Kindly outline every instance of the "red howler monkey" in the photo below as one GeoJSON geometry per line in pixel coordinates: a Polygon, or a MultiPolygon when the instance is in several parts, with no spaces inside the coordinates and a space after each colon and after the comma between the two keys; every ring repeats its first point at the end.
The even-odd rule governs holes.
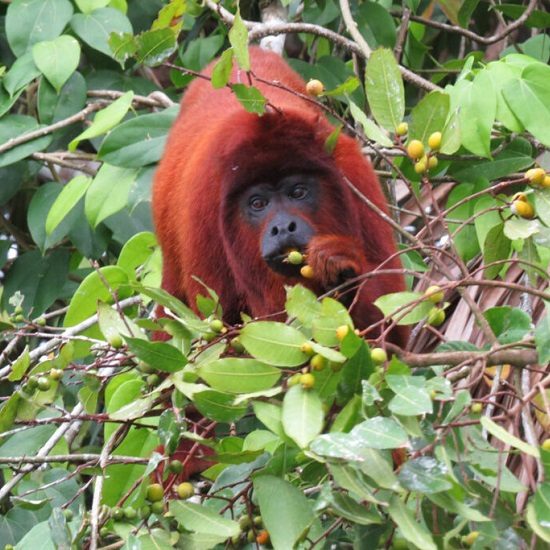
{"type": "MultiPolygon", "coordinates": [[[[387,211],[386,202],[373,169],[351,137],[340,135],[332,153],[326,152],[325,141],[334,129],[317,106],[284,89],[259,82],[255,77],[278,82],[288,89],[305,94],[305,83],[278,55],[253,47],[250,51],[252,72],[251,83],[262,91],[272,107],[262,116],[246,112],[229,89],[214,89],[208,80],[196,79],[186,92],[155,178],[153,200],[154,220],[164,259],[162,287],[195,308],[195,296],[205,290],[194,276],[218,293],[227,323],[238,323],[240,311],[259,317],[284,310],[285,285],[300,283],[320,294],[377,267],[396,252],[392,229],[352,193],[346,179],[382,210],[387,211]],[[312,279],[301,278],[298,267],[282,261],[291,248],[306,253],[314,275],[312,279]]],[[[372,303],[381,295],[405,289],[402,274],[373,276],[351,293],[351,315],[359,329],[381,320],[382,314],[372,303]]],[[[384,269],[401,269],[399,259],[394,257],[384,264],[384,269]]],[[[234,70],[230,82],[248,81],[244,72],[234,70]]],[[[398,329],[392,337],[403,344],[404,335],[398,329]]],[[[210,76],[213,68],[212,63],[203,73],[210,76]]]]}

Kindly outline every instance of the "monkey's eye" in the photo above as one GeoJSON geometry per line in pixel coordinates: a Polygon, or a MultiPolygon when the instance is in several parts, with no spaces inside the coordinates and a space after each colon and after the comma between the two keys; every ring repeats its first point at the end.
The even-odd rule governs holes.
{"type": "Polygon", "coordinates": [[[299,185],[297,185],[291,189],[290,194],[289,192],[289,197],[293,199],[300,200],[304,199],[308,194],[308,190],[305,186],[299,185]]]}
{"type": "Polygon", "coordinates": [[[265,209],[268,203],[268,200],[262,197],[258,196],[254,196],[250,198],[249,202],[249,206],[254,210],[259,211],[265,209]]]}

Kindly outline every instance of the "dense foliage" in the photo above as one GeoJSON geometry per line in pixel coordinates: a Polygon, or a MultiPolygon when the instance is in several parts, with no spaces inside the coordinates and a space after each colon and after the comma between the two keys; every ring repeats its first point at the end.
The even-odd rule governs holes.
{"type": "Polygon", "coordinates": [[[286,1],[287,21],[258,23],[264,4],[226,1],[162,0],[11,0],[1,3],[0,170],[1,239],[0,463],[2,470],[0,540],[8,548],[279,548],[545,548],[550,542],[550,372],[548,265],[550,258],[550,50],[547,0],[503,4],[475,1],[286,1]],[[150,188],[181,91],[209,61],[222,54],[211,84],[230,87],[246,110],[262,115],[266,103],[259,90],[227,80],[233,64],[248,70],[248,41],[285,33],[292,67],[323,85],[311,91],[338,128],[362,139],[388,194],[409,290],[380,298],[377,303],[389,322],[412,326],[407,351],[355,331],[347,310],[331,296],[319,300],[303,287],[288,288],[287,323],[243,318],[240,326],[225,326],[214,288],[197,300],[201,316],[160,289],[161,261],[150,218],[150,188]],[[191,486],[177,475],[209,447],[207,469],[191,486]],[[154,319],[155,303],[167,308],[169,317],[154,319]],[[172,337],[165,342],[153,338],[164,331],[172,337]],[[182,441],[191,455],[177,455],[182,441]]]}

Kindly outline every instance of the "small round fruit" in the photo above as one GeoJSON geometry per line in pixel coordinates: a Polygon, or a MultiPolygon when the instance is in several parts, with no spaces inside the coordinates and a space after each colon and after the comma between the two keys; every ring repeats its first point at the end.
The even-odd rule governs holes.
{"type": "Polygon", "coordinates": [[[40,376],[37,381],[37,385],[39,390],[42,391],[46,391],[50,389],[51,387],[51,382],[49,378],[45,376],[40,376]]]}
{"type": "Polygon", "coordinates": [[[371,350],[371,358],[373,362],[377,365],[383,364],[384,363],[388,360],[388,356],[386,352],[383,348],[376,347],[371,350]]]}
{"type": "Polygon", "coordinates": [[[164,494],[164,490],[162,485],[158,483],[154,483],[147,486],[146,498],[151,502],[157,502],[162,501],[164,494]]]}
{"type": "Polygon", "coordinates": [[[123,340],[120,334],[116,333],[111,335],[108,338],[108,342],[113,348],[118,349],[123,346],[123,340]]]}
{"type": "Polygon", "coordinates": [[[462,540],[466,545],[471,546],[473,545],[479,536],[479,531],[471,531],[466,535],[462,537],[462,540]]]}
{"type": "Polygon", "coordinates": [[[541,168],[532,168],[525,173],[525,178],[528,179],[531,184],[536,185],[541,185],[543,182],[546,175],[545,171],[541,168]]]}
{"type": "Polygon", "coordinates": [[[295,373],[290,377],[288,378],[287,383],[288,386],[291,387],[300,383],[301,378],[302,374],[300,373],[295,373]]]}
{"type": "Polygon", "coordinates": [[[314,273],[313,268],[309,265],[305,265],[301,267],[300,272],[301,276],[307,279],[311,279],[314,277],[314,273]]]}
{"type": "Polygon", "coordinates": [[[25,320],[24,315],[20,314],[19,314],[14,317],[15,322],[19,322],[19,323],[24,321],[25,320]]]}
{"type": "Polygon", "coordinates": [[[401,122],[397,127],[395,133],[399,136],[403,136],[407,134],[408,132],[408,124],[405,122],[401,122]]]}
{"type": "Polygon", "coordinates": [[[314,375],[310,373],[305,373],[307,374],[302,374],[300,377],[300,383],[303,388],[307,390],[307,389],[311,389],[314,385],[315,383],[315,379],[314,375]]]}
{"type": "Polygon", "coordinates": [[[442,325],[445,320],[445,311],[441,308],[435,307],[430,310],[428,315],[427,322],[430,325],[436,327],[442,325]]]}
{"type": "Polygon", "coordinates": [[[111,515],[115,521],[121,521],[124,517],[124,512],[120,507],[116,506],[114,507],[113,507],[111,511],[111,515]]]}
{"type": "Polygon", "coordinates": [[[324,92],[324,87],[323,83],[319,80],[315,79],[313,79],[308,82],[306,86],[306,90],[307,94],[316,97],[320,95],[324,92]]]}
{"type": "Polygon", "coordinates": [[[137,366],[137,369],[144,374],[150,374],[154,372],[154,368],[150,365],[140,360],[137,366]]]}
{"type": "Polygon", "coordinates": [[[297,250],[293,250],[288,254],[287,259],[288,263],[292,264],[293,265],[300,265],[303,263],[304,259],[303,254],[301,253],[297,250]]]}
{"type": "Polygon", "coordinates": [[[470,411],[474,414],[479,414],[482,412],[483,408],[483,404],[479,402],[478,402],[471,404],[470,411]]]}
{"type": "Polygon", "coordinates": [[[519,193],[515,193],[512,197],[512,201],[520,201],[527,202],[527,196],[526,194],[522,192],[517,192],[519,193]]]}
{"type": "Polygon", "coordinates": [[[63,510],[63,514],[66,520],[66,521],[70,521],[73,519],[74,515],[72,510],[67,508],[63,510]]]}
{"type": "Polygon", "coordinates": [[[183,482],[178,485],[176,489],[177,494],[180,499],[187,499],[193,496],[194,494],[194,488],[192,484],[188,482],[183,482]]]}
{"type": "Polygon", "coordinates": [[[239,517],[239,525],[241,529],[243,531],[251,527],[252,523],[250,516],[246,515],[239,517]]]}
{"type": "Polygon", "coordinates": [[[251,531],[248,531],[246,537],[247,541],[251,543],[255,542],[255,538],[256,536],[253,530],[249,530],[251,531]]]}
{"type": "Polygon", "coordinates": [[[173,460],[169,463],[168,468],[170,472],[176,474],[180,474],[183,470],[183,465],[181,461],[176,459],[174,460],[173,460]]]}
{"type": "Polygon", "coordinates": [[[232,339],[230,343],[231,347],[235,352],[240,353],[244,353],[245,349],[238,337],[236,337],[232,339]]]}
{"type": "Polygon", "coordinates": [[[146,519],[150,516],[151,512],[151,506],[145,504],[143,505],[142,505],[139,511],[140,518],[142,519],[146,519]]]}
{"type": "Polygon", "coordinates": [[[52,380],[58,380],[62,378],[63,372],[61,369],[53,368],[50,371],[49,375],[52,380]]]}
{"type": "Polygon", "coordinates": [[[148,385],[149,386],[153,387],[159,384],[160,380],[160,376],[154,373],[149,375],[148,374],[146,381],[148,385]]]}
{"type": "Polygon", "coordinates": [[[153,502],[151,505],[151,512],[156,515],[159,516],[164,514],[164,503],[161,501],[156,501],[158,502],[153,502]]]}
{"type": "Polygon", "coordinates": [[[23,313],[24,310],[23,310],[22,306],[19,305],[14,308],[14,313],[15,315],[19,315],[23,313]]]}
{"type": "Polygon", "coordinates": [[[424,146],[421,141],[417,140],[412,140],[407,147],[407,153],[410,158],[416,160],[421,158],[424,154],[424,146]]]}
{"type": "Polygon", "coordinates": [[[545,175],[545,176],[542,182],[541,186],[544,188],[550,188],[550,175],[545,175]]]}
{"type": "Polygon", "coordinates": [[[424,293],[428,300],[433,303],[438,303],[443,301],[444,297],[444,293],[442,289],[437,285],[433,285],[428,287],[424,293]]]}
{"type": "Polygon", "coordinates": [[[414,171],[418,174],[422,174],[426,172],[427,170],[427,164],[425,161],[421,160],[414,164],[414,171]]]}
{"type": "Polygon", "coordinates": [[[134,520],[137,516],[137,511],[132,506],[128,506],[123,509],[124,517],[129,520],[134,520]]]}
{"type": "Polygon", "coordinates": [[[442,133],[440,132],[434,132],[429,136],[428,141],[428,145],[430,149],[436,151],[440,148],[442,140],[442,133]]]}
{"type": "Polygon", "coordinates": [[[27,381],[26,385],[27,389],[31,392],[35,390],[37,388],[38,384],[38,379],[35,375],[31,375],[27,381]]]}
{"type": "Polygon", "coordinates": [[[218,319],[213,319],[209,324],[211,330],[216,333],[220,333],[223,330],[224,326],[222,321],[218,319]]]}
{"type": "Polygon", "coordinates": [[[261,530],[256,537],[256,542],[259,544],[263,545],[268,543],[269,541],[269,534],[267,530],[261,530]]]}
{"type": "Polygon", "coordinates": [[[522,218],[527,219],[532,219],[535,213],[534,209],[530,203],[519,200],[515,200],[517,201],[512,202],[510,209],[512,213],[522,218]]]}
{"type": "Polygon", "coordinates": [[[253,517],[253,524],[257,527],[262,526],[263,524],[263,520],[262,516],[258,515],[253,517]]]}
{"type": "Polygon", "coordinates": [[[349,331],[350,330],[348,325],[340,325],[336,330],[336,336],[339,341],[341,341],[345,338],[349,331]]]}
{"type": "Polygon", "coordinates": [[[438,158],[435,156],[430,156],[428,160],[428,169],[431,169],[429,170],[436,168],[438,164],[438,158]]]}
{"type": "Polygon", "coordinates": [[[550,451],[550,438],[548,438],[544,440],[541,445],[542,449],[547,450],[545,451],[550,451]]]}
{"type": "Polygon", "coordinates": [[[312,355],[314,352],[312,345],[310,342],[305,342],[300,346],[300,350],[304,353],[309,354],[307,355],[312,355]]]}
{"type": "Polygon", "coordinates": [[[44,317],[40,317],[36,319],[35,322],[37,325],[42,327],[46,326],[47,322],[45,318],[44,317]]]}
{"type": "Polygon", "coordinates": [[[324,369],[326,367],[327,363],[326,358],[319,354],[316,354],[311,358],[310,363],[311,368],[316,371],[320,371],[324,369]]]}

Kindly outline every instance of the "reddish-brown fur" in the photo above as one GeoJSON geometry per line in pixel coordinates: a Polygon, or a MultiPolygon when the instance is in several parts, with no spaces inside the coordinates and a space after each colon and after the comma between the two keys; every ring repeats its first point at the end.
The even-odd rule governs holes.
{"type": "MultiPolygon", "coordinates": [[[[345,177],[382,210],[387,211],[386,203],[378,181],[369,162],[364,158],[357,143],[347,135],[341,135],[332,156],[325,151],[325,140],[334,129],[317,106],[283,89],[262,83],[252,77],[252,84],[261,90],[272,106],[262,117],[246,112],[228,88],[215,90],[207,80],[197,79],[191,84],[183,99],[179,116],[173,127],[155,179],[153,201],[154,219],[164,258],[163,287],[193,307],[197,293],[204,293],[204,287],[192,277],[196,277],[219,294],[227,322],[237,322],[241,311],[258,317],[284,310],[285,284],[301,283],[318,292],[335,281],[339,272],[350,266],[357,274],[373,270],[396,252],[391,228],[354,195],[345,181],[345,177]],[[308,262],[314,269],[315,277],[312,281],[285,277],[272,271],[262,259],[260,251],[260,232],[245,222],[235,199],[237,192],[261,179],[302,172],[317,173],[322,182],[320,206],[310,223],[316,232],[308,247],[308,262]]],[[[373,276],[363,286],[351,312],[358,327],[365,328],[382,317],[372,303],[378,296],[404,289],[402,275],[373,276]]],[[[257,76],[305,94],[305,83],[279,56],[256,48],[251,48],[252,71],[257,76]]],[[[234,69],[231,81],[248,84],[247,74],[234,69]]],[[[400,269],[400,261],[396,257],[383,265],[387,269],[400,269]]],[[[210,65],[204,72],[209,76],[214,66],[210,65]]]]}

